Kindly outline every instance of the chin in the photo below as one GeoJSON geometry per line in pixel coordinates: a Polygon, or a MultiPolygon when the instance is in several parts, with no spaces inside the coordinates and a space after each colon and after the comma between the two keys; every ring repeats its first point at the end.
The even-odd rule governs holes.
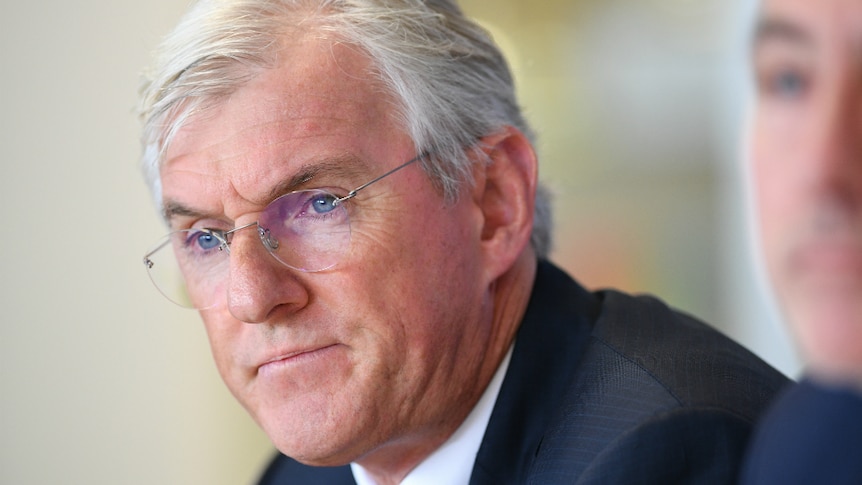
{"type": "Polygon", "coordinates": [[[294,401],[294,405],[283,405],[278,409],[272,409],[258,414],[256,420],[276,448],[282,453],[304,464],[312,466],[341,466],[355,460],[363,451],[358,449],[361,438],[350,425],[354,420],[334,417],[327,413],[333,411],[324,406],[316,406],[310,403],[299,404],[294,401]]]}
{"type": "Polygon", "coordinates": [[[341,453],[333,447],[333,443],[326,438],[322,433],[305,430],[298,431],[293,427],[281,425],[282,426],[267,426],[263,428],[272,443],[281,453],[307,465],[314,466],[336,466],[351,462],[349,458],[340,458],[341,453]]]}

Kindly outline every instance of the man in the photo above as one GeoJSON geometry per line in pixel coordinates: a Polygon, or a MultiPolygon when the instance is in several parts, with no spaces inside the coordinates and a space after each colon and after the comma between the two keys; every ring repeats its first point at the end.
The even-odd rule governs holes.
{"type": "Polygon", "coordinates": [[[489,37],[447,0],[267,1],[199,2],[167,40],[143,95],[145,166],[154,196],[173,232],[145,255],[150,274],[164,295],[201,311],[219,372],[227,385],[280,451],[260,483],[719,483],[733,481],[753,422],[785,379],[754,356],[701,323],[647,297],[636,298],[612,291],[589,293],[546,260],[549,238],[547,203],[537,185],[537,163],[529,128],[519,112],[507,63],[489,37]],[[177,288],[168,271],[177,265],[186,285],[177,288]]]}
{"type": "Polygon", "coordinates": [[[763,248],[768,269],[777,296],[808,366],[803,382],[788,391],[770,412],[759,433],[744,476],[747,483],[862,483],[862,279],[862,71],[862,0],[766,0],[763,5],[753,56],[758,88],[758,100],[751,143],[763,248]]]}

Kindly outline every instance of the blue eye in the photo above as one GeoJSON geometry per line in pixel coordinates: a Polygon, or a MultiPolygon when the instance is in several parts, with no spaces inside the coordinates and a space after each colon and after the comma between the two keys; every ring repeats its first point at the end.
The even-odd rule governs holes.
{"type": "Polygon", "coordinates": [[[201,233],[197,238],[197,243],[202,249],[207,250],[215,248],[220,245],[220,241],[213,234],[209,233],[201,233]]]}
{"type": "Polygon", "coordinates": [[[335,203],[336,199],[333,195],[329,194],[320,194],[311,201],[311,205],[314,211],[319,214],[324,214],[330,212],[336,208],[336,204],[335,203]]]}
{"type": "Polygon", "coordinates": [[[782,68],[760,74],[759,91],[765,96],[788,101],[801,100],[807,95],[811,88],[811,81],[806,74],[799,69],[793,68],[782,68]]]}
{"type": "Polygon", "coordinates": [[[220,247],[221,243],[220,239],[209,230],[199,231],[191,232],[186,241],[186,246],[190,248],[193,251],[209,251],[220,247]]]}
{"type": "Polygon", "coordinates": [[[798,73],[792,72],[782,72],[773,82],[773,89],[778,93],[787,96],[798,96],[804,89],[806,84],[803,78],[798,73]]]}

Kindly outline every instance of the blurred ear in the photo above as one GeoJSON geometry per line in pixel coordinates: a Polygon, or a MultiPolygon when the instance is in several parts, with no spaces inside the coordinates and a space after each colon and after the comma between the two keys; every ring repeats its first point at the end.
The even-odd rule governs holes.
{"type": "Polygon", "coordinates": [[[533,223],[538,168],[536,155],[530,142],[522,132],[513,127],[506,127],[503,131],[480,139],[480,147],[486,156],[487,163],[477,162],[474,169],[475,185],[472,192],[474,202],[479,208],[483,217],[483,226],[481,232],[481,242],[486,271],[492,280],[509,270],[519,256],[529,247],[533,223]]]}

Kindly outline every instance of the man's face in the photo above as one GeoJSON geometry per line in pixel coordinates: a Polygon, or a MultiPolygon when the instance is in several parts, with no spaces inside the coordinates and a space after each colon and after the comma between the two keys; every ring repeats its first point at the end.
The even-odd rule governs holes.
{"type": "MultiPolygon", "coordinates": [[[[281,451],[303,461],[321,465],[342,463],[390,446],[440,441],[439,430],[451,421],[459,424],[475,401],[477,373],[489,340],[491,308],[479,250],[481,215],[468,196],[449,204],[415,163],[360,191],[348,204],[352,234],[350,251],[332,270],[304,274],[281,265],[267,253],[254,230],[238,231],[232,242],[225,305],[201,312],[219,371],[227,385],[281,451]]],[[[341,195],[416,156],[415,147],[394,121],[393,105],[366,73],[367,61],[349,47],[310,37],[290,42],[280,54],[282,66],[262,72],[210,112],[195,116],[181,129],[169,149],[161,174],[166,207],[176,208],[170,218],[173,228],[206,227],[228,229],[256,221],[261,210],[284,191],[323,187],[341,195]],[[297,180],[296,186],[284,187],[288,180],[297,180]]]]}
{"type": "Polygon", "coordinates": [[[862,0],[765,0],[754,52],[754,61],[759,93],[752,142],[752,155],[758,198],[762,240],[767,264],[776,292],[802,346],[803,355],[814,365],[828,372],[862,367],[862,0]]]}

